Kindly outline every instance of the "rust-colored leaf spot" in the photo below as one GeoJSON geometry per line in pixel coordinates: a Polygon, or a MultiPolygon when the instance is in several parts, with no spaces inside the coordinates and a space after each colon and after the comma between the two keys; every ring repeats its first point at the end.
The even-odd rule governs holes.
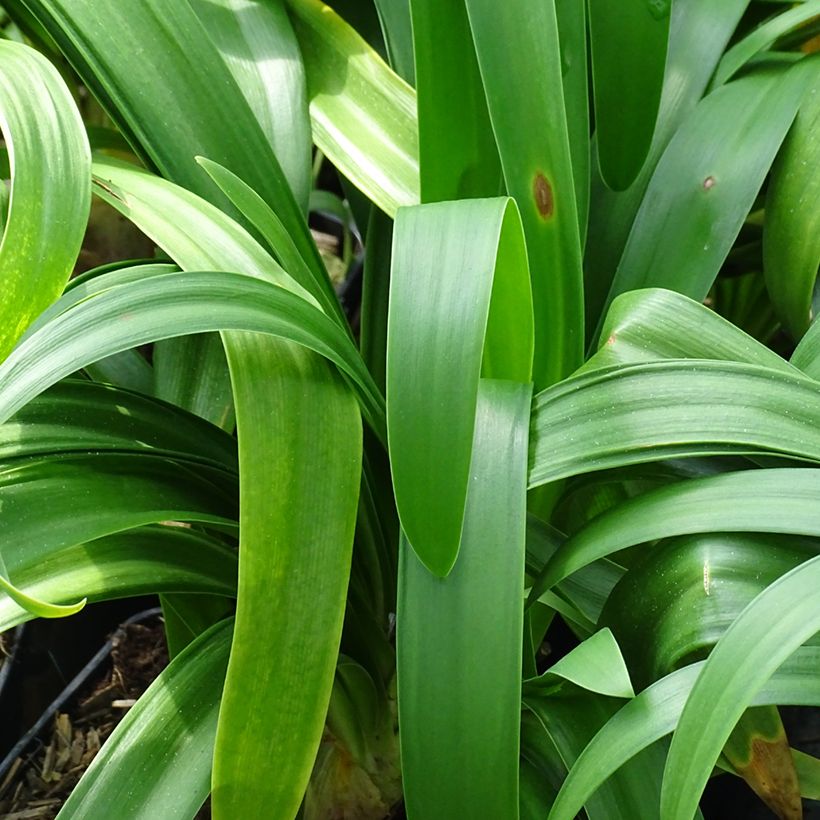
{"type": "Polygon", "coordinates": [[[543,173],[539,172],[535,177],[533,185],[533,192],[536,205],[539,213],[542,218],[546,220],[552,217],[554,213],[554,197],[552,188],[549,182],[543,173]]]}
{"type": "Polygon", "coordinates": [[[710,175],[705,178],[703,182],[703,186],[704,190],[709,190],[715,185],[716,181],[714,177],[710,175]]]}

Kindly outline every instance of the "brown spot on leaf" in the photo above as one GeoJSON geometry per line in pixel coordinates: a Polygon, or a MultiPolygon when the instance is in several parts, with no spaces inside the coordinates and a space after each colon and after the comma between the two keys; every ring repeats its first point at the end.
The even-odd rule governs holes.
{"type": "Polygon", "coordinates": [[[703,185],[704,190],[709,190],[715,185],[716,181],[714,177],[710,175],[705,178],[703,185]]]}
{"type": "Polygon", "coordinates": [[[536,174],[533,185],[533,194],[538,211],[541,217],[546,220],[552,217],[554,213],[554,197],[552,188],[549,182],[542,172],[536,174]]]}

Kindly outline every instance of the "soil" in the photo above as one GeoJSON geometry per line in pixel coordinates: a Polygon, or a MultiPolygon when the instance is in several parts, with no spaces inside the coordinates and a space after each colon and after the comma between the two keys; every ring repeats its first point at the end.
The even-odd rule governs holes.
{"type": "Polygon", "coordinates": [[[107,738],[128,710],[169,662],[162,621],[157,618],[152,621],[127,625],[116,632],[112,639],[112,652],[100,671],[66,707],[66,711],[57,713],[50,728],[12,766],[0,787],[0,818],[7,820],[53,820],[64,802],[107,738]]]}

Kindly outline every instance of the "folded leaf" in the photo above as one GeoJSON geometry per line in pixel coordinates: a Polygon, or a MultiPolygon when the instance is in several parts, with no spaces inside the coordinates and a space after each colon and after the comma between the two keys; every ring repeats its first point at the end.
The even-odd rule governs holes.
{"type": "Polygon", "coordinates": [[[480,375],[529,383],[532,364],[532,310],[523,233],[517,209],[510,199],[500,198],[429,204],[398,212],[393,247],[387,350],[387,425],[394,489],[402,528],[421,561],[438,576],[445,576],[456,562],[468,485],[478,388],[480,375]]]}

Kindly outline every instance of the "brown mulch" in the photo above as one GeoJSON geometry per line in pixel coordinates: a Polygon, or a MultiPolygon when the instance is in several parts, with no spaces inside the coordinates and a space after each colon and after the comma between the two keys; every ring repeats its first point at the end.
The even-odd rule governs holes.
{"type": "Polygon", "coordinates": [[[110,659],[103,667],[102,677],[95,678],[77,697],[67,713],[58,713],[51,728],[39,745],[17,760],[0,786],[0,818],[7,820],[53,820],[67,797],[106,739],[128,710],[169,662],[162,621],[157,619],[150,623],[129,625],[115,633],[110,659]]]}

